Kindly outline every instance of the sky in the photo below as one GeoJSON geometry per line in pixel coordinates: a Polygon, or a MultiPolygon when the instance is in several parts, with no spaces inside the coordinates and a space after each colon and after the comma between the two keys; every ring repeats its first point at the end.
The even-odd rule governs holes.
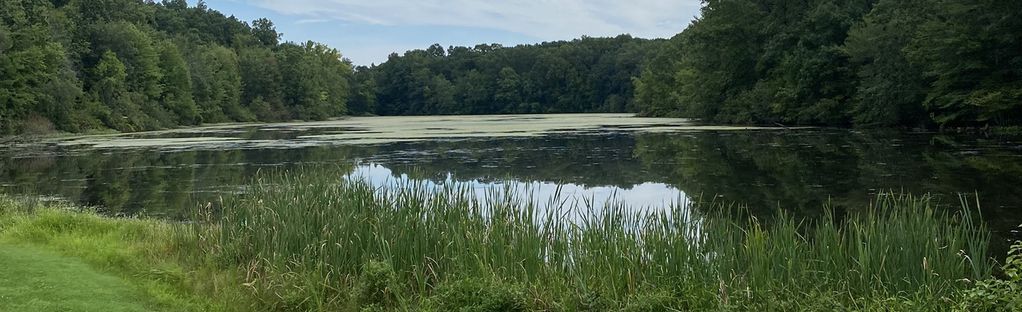
{"type": "MultiPolygon", "coordinates": [[[[324,43],[339,50],[357,65],[368,65],[385,61],[390,53],[425,48],[435,43],[445,46],[474,46],[481,43],[497,43],[507,46],[573,39],[583,36],[600,37],[628,34],[643,38],[668,38],[682,31],[699,14],[700,0],[426,0],[206,0],[207,6],[245,21],[250,21],[263,17],[271,19],[285,40],[301,42],[311,40],[324,43]]],[[[189,0],[193,6],[197,0],[189,0]]]]}

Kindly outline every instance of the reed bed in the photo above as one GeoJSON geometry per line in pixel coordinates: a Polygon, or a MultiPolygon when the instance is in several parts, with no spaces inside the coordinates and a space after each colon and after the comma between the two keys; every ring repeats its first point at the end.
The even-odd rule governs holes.
{"type": "Polygon", "coordinates": [[[414,182],[380,187],[327,169],[263,174],[245,194],[233,195],[199,210],[199,220],[191,230],[198,237],[200,248],[223,266],[245,268],[247,286],[271,309],[318,310],[446,310],[469,307],[470,311],[579,310],[715,310],[764,308],[789,310],[848,309],[882,309],[899,305],[938,310],[951,304],[958,291],[990,277],[993,264],[986,256],[991,236],[965,199],[958,209],[941,209],[929,197],[881,193],[870,205],[838,216],[826,207],[822,217],[803,219],[779,211],[766,223],[736,204],[683,202],[658,209],[639,209],[612,201],[600,207],[563,198],[535,199],[515,188],[492,190],[482,197],[463,185],[428,185],[414,182]]]}

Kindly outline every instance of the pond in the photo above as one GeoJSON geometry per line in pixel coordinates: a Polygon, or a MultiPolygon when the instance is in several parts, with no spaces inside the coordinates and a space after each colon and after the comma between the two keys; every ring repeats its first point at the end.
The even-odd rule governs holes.
{"type": "Polygon", "coordinates": [[[1022,137],[889,131],[870,132],[841,129],[700,126],[684,119],[640,118],[620,114],[404,117],[358,117],[322,122],[224,125],[143,133],[54,138],[0,147],[0,192],[52,196],[93,206],[111,215],[144,215],[175,219],[186,218],[192,208],[228,193],[244,192],[246,181],[261,170],[330,165],[378,183],[393,181],[428,181],[432,183],[465,183],[482,190],[511,184],[526,186],[542,197],[558,191],[599,203],[610,198],[638,207],[657,207],[681,200],[725,200],[746,204],[754,213],[771,214],[780,208],[805,216],[819,215],[827,204],[839,211],[864,208],[877,193],[886,190],[933,194],[941,204],[958,206],[960,193],[965,193],[973,203],[977,195],[985,218],[998,236],[1019,238],[1015,228],[1022,220],[1022,137]]]}

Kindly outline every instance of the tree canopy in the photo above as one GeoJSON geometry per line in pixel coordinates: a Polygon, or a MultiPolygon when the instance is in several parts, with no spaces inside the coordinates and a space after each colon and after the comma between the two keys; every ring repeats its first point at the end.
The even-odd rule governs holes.
{"type": "Polygon", "coordinates": [[[436,44],[424,50],[413,50],[400,55],[394,54],[382,65],[358,68],[356,75],[360,88],[357,104],[352,105],[353,112],[384,115],[483,114],[518,113],[610,112],[630,111],[634,90],[632,78],[639,74],[648,54],[664,41],[638,39],[623,35],[613,38],[591,38],[507,47],[494,44],[483,44],[472,47],[443,47],[436,44]]]}
{"type": "Polygon", "coordinates": [[[74,132],[108,127],[121,131],[141,131],[214,122],[301,119],[322,119],[345,114],[353,68],[338,51],[314,42],[299,43],[282,42],[271,20],[261,19],[247,23],[208,8],[202,1],[190,8],[184,0],[143,1],[137,0],[5,0],[0,3],[0,134],[55,130],[74,132]]]}
{"type": "Polygon", "coordinates": [[[443,47],[438,45],[391,55],[385,63],[354,68],[337,50],[316,42],[284,42],[270,19],[258,19],[249,23],[208,8],[202,1],[191,7],[183,0],[0,0],[0,135],[55,130],[73,132],[108,128],[126,132],[234,121],[318,120],[347,114],[402,115],[600,112],[637,112],[652,116],[690,117],[720,123],[889,127],[978,127],[1022,124],[1022,1],[958,0],[704,0],[701,16],[673,39],[640,39],[625,35],[612,38],[590,38],[506,47],[495,44],[443,47]]]}
{"type": "Polygon", "coordinates": [[[637,81],[636,103],[646,115],[695,117],[714,122],[740,123],[925,127],[1011,125],[1022,124],[1022,1],[826,0],[796,1],[758,0],[706,0],[700,17],[658,53],[637,81]]]}

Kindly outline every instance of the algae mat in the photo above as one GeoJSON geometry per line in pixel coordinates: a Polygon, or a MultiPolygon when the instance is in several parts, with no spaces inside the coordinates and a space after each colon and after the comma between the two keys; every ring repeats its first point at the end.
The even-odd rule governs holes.
{"type": "Polygon", "coordinates": [[[69,137],[46,140],[36,144],[93,148],[291,148],[297,147],[338,144],[375,144],[410,141],[513,137],[529,137],[546,135],[621,132],[731,131],[736,130],[778,130],[787,128],[719,126],[699,125],[688,119],[635,117],[631,114],[544,114],[538,115],[433,116],[369,117],[354,117],[331,121],[274,123],[224,124],[201,127],[148,132],[69,137]]]}

